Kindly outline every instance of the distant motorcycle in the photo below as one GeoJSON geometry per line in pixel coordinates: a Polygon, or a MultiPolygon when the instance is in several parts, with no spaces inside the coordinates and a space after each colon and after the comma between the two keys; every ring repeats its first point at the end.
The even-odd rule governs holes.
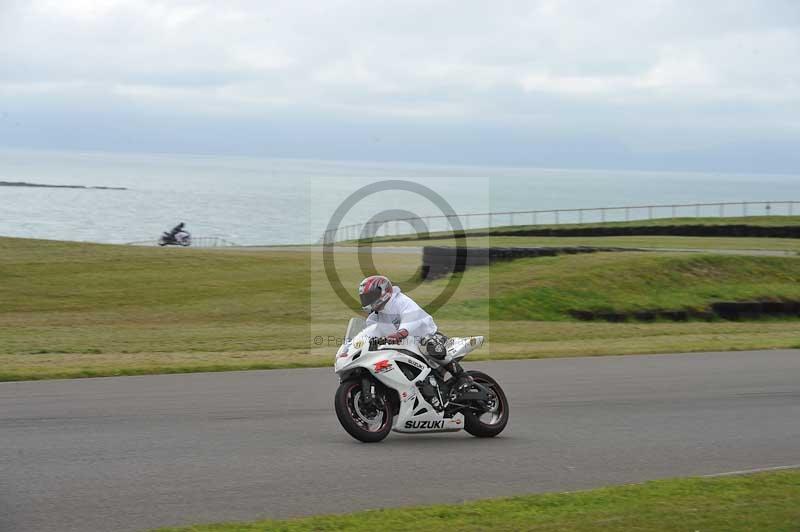
{"type": "Polygon", "coordinates": [[[158,244],[160,246],[176,245],[177,246],[187,247],[191,245],[192,241],[190,233],[186,231],[179,231],[173,236],[168,232],[164,232],[160,238],[158,244]]]}

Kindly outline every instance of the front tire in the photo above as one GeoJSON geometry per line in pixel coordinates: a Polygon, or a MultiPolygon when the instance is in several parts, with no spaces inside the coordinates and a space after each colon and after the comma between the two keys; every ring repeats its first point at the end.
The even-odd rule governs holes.
{"type": "Polygon", "coordinates": [[[498,436],[505,428],[509,418],[509,408],[508,401],[504,392],[498,383],[493,378],[486,374],[478,371],[468,371],[467,374],[471,376],[475,382],[487,387],[495,398],[489,404],[489,409],[482,413],[478,413],[474,411],[465,411],[465,430],[474,437],[487,438],[498,436]]]}
{"type": "Polygon", "coordinates": [[[369,412],[361,399],[361,379],[350,379],[341,383],[335,394],[335,411],[342,427],[354,438],[365,443],[377,443],[386,438],[392,429],[393,416],[390,401],[383,391],[376,389],[375,399],[378,404],[377,413],[369,412]]]}

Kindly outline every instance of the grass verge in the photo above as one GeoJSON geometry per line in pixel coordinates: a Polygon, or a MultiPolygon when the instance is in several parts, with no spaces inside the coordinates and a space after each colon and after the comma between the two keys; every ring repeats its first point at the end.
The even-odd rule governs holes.
{"type": "Polygon", "coordinates": [[[576,531],[651,531],[668,532],[703,531],[750,532],[757,531],[786,532],[800,530],[800,471],[779,472],[720,478],[697,478],[655,481],[637,485],[620,486],[573,493],[535,495],[460,504],[361,512],[349,515],[317,517],[278,521],[209,525],[164,529],[159,532],[257,532],[275,531],[288,532],[341,530],[364,531],[380,530],[399,531],[425,530],[432,531],[576,531]]]}
{"type": "MultiPolygon", "coordinates": [[[[0,380],[13,380],[328,366],[337,347],[326,338],[342,334],[346,321],[353,313],[342,304],[327,282],[323,266],[307,248],[293,251],[215,251],[142,248],[0,238],[0,380]]],[[[442,330],[451,335],[484,334],[490,340],[471,360],[489,359],[786,348],[800,345],[800,320],[745,322],[618,324],[576,322],[569,316],[569,309],[630,309],[702,305],[721,299],[800,297],[800,260],[790,258],[630,253],[571,256],[515,261],[467,271],[451,300],[434,316],[442,330]]],[[[419,268],[419,254],[392,253],[375,256],[377,269],[395,279],[423,304],[438,296],[449,281],[445,279],[410,287],[403,282],[419,268]]],[[[343,252],[335,259],[344,286],[355,289],[362,275],[356,254],[343,252]]]]}
{"type": "MultiPolygon", "coordinates": [[[[505,359],[532,359],[595,356],[791,348],[800,348],[800,322],[796,321],[754,322],[623,324],[571,322],[514,321],[440,321],[441,328],[456,335],[483,334],[490,339],[482,349],[471,354],[468,361],[481,361],[505,359]]],[[[256,349],[248,351],[228,350],[223,344],[215,351],[151,351],[123,352],[113,349],[97,352],[0,353],[0,381],[12,381],[159,374],[315,367],[331,367],[336,345],[326,345],[295,351],[282,349],[271,351],[256,349]]],[[[332,335],[342,334],[339,321],[323,325],[332,335]]],[[[41,333],[55,339],[60,331],[47,330],[41,333]]],[[[260,333],[266,337],[275,333],[267,330],[260,333]]]]}

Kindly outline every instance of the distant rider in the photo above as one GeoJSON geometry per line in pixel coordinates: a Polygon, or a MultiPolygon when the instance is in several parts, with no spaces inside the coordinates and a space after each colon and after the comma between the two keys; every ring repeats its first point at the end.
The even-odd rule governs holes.
{"type": "Polygon", "coordinates": [[[184,231],[185,223],[181,222],[171,230],[168,234],[168,235],[171,239],[175,239],[176,235],[180,232],[184,231]]]}
{"type": "Polygon", "coordinates": [[[359,293],[362,309],[369,313],[365,325],[375,327],[373,337],[385,337],[389,344],[398,344],[412,342],[420,347],[421,351],[434,358],[440,359],[445,356],[447,337],[440,333],[432,317],[409,297],[402,293],[400,287],[394,286],[386,276],[376,275],[365,278],[360,284],[359,293]]]}

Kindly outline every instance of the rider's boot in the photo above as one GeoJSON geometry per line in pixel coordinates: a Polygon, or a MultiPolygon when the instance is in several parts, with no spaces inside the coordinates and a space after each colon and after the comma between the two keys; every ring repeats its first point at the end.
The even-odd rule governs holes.
{"type": "Polygon", "coordinates": [[[461,365],[455,361],[446,366],[447,371],[452,375],[453,384],[450,388],[451,392],[458,392],[466,390],[473,382],[472,377],[468,375],[461,365]]]}

